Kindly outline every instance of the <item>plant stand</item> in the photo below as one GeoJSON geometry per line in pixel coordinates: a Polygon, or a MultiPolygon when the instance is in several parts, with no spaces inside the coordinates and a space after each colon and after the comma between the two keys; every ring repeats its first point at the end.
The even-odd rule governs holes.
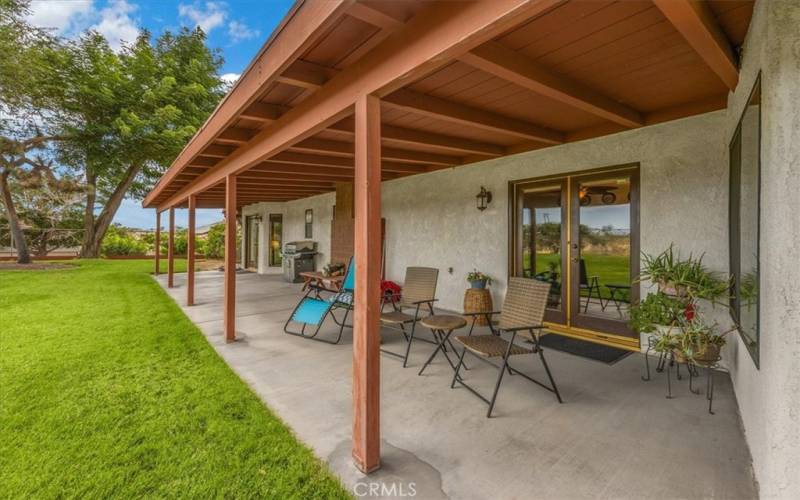
{"type": "MultiPolygon", "coordinates": [[[[464,313],[476,313],[483,312],[488,313],[493,311],[493,303],[490,291],[488,289],[468,288],[465,292],[463,307],[464,313]]],[[[475,317],[475,324],[478,326],[489,326],[489,322],[486,316],[483,315],[475,317]]]]}
{"type": "MultiPolygon", "coordinates": [[[[667,373],[667,399],[672,399],[671,374],[671,367],[675,365],[676,371],[676,380],[683,380],[680,368],[681,364],[686,364],[689,375],[689,389],[692,394],[700,395],[700,389],[694,387],[694,379],[700,377],[700,370],[705,368],[706,376],[706,398],[708,401],[708,410],[709,414],[714,415],[713,407],[714,385],[714,372],[720,368],[719,362],[721,358],[711,361],[703,361],[683,362],[677,359],[674,354],[660,353],[658,361],[656,365],[655,371],[660,373],[666,369],[667,373]]],[[[651,375],[649,361],[649,354],[653,349],[657,339],[655,336],[648,336],[648,346],[644,354],[645,362],[645,375],[640,376],[643,381],[651,381],[651,375]]]]}

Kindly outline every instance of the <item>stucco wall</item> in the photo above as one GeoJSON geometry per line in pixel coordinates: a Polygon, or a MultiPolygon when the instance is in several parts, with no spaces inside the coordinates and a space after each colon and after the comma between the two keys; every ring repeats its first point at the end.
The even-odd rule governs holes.
{"type": "Polygon", "coordinates": [[[762,498],[800,499],[800,335],[800,265],[800,220],[797,216],[800,187],[800,28],[800,1],[757,1],[745,46],[739,85],[730,97],[726,122],[726,140],[732,136],[758,74],[762,70],[762,112],[760,250],[760,369],[756,368],[747,350],[738,338],[729,352],[731,374],[762,498]]]}

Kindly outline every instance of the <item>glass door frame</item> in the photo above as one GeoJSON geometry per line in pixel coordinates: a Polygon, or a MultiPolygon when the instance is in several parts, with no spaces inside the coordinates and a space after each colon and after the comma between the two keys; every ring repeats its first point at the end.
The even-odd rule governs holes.
{"type": "MultiPolygon", "coordinates": [[[[629,173],[631,180],[631,266],[630,273],[632,282],[639,273],[640,253],[640,189],[639,176],[640,166],[638,162],[581,171],[571,171],[544,176],[509,181],[509,202],[508,207],[509,219],[508,276],[522,276],[521,250],[522,246],[522,204],[519,203],[522,190],[536,184],[544,185],[562,181],[568,185],[562,192],[562,199],[566,197],[566,203],[562,203],[562,223],[566,221],[566,231],[562,230],[562,270],[567,276],[562,276],[562,295],[567,294],[565,316],[562,323],[545,318],[545,324],[554,332],[579,338],[584,338],[606,344],[638,350],[640,342],[639,335],[634,335],[629,329],[613,328],[598,330],[597,325],[579,321],[577,325],[572,319],[573,304],[579,301],[572,287],[579,288],[572,284],[579,281],[578,265],[572,262],[572,234],[580,229],[573,221],[572,204],[573,185],[577,185],[575,179],[597,175],[601,177],[616,173],[629,173]]],[[[630,299],[632,304],[640,295],[638,286],[633,282],[630,299]]]]}
{"type": "MultiPolygon", "coordinates": [[[[561,251],[561,260],[560,271],[561,289],[560,306],[558,310],[550,308],[546,309],[544,321],[556,324],[567,325],[568,317],[568,267],[567,253],[568,231],[563,230],[563,222],[568,220],[569,213],[568,208],[568,185],[567,178],[554,178],[549,180],[542,180],[516,183],[514,191],[515,202],[512,207],[517,206],[514,216],[516,221],[522,221],[524,216],[524,196],[526,190],[558,185],[561,189],[561,198],[560,202],[562,231],[560,231],[561,241],[560,245],[561,251]]],[[[523,225],[514,223],[512,229],[514,235],[510,261],[512,266],[511,276],[524,276],[523,249],[523,225]]],[[[531,258],[533,269],[535,269],[535,252],[531,252],[531,258]]]]}
{"type": "Polygon", "coordinates": [[[245,217],[245,226],[244,230],[245,236],[245,249],[244,267],[249,269],[258,267],[258,248],[260,243],[258,236],[258,226],[260,223],[260,215],[250,215],[245,217]],[[253,228],[256,228],[254,236],[253,232],[253,228]]]}
{"type": "Polygon", "coordinates": [[[267,267],[282,267],[283,263],[282,251],[283,239],[283,213],[270,213],[268,216],[268,244],[267,267]],[[279,248],[274,248],[272,244],[275,233],[274,227],[276,223],[280,224],[280,231],[278,235],[279,248]]]}
{"type": "Polygon", "coordinates": [[[576,312],[569,314],[570,325],[575,327],[595,331],[600,331],[621,336],[638,338],[638,334],[629,327],[627,323],[598,316],[583,315],[581,311],[580,282],[580,215],[579,188],[581,181],[605,180],[611,175],[627,176],[630,180],[629,192],[630,216],[630,266],[629,270],[631,285],[629,300],[631,304],[638,302],[640,293],[639,287],[633,282],[639,274],[640,253],[639,230],[640,207],[639,200],[639,168],[615,169],[602,172],[584,175],[569,176],[569,205],[576,208],[570,212],[569,237],[569,254],[570,282],[568,287],[570,291],[570,302],[569,310],[576,312]]]}

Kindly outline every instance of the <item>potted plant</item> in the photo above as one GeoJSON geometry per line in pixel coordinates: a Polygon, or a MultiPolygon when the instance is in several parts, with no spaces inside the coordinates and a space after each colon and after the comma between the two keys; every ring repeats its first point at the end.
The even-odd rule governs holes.
{"type": "Polygon", "coordinates": [[[668,333],[689,315],[693,315],[693,307],[681,298],[661,293],[651,293],[643,300],[631,307],[629,323],[632,329],[645,333],[657,332],[662,335],[668,333]]]}
{"type": "Polygon", "coordinates": [[[672,352],[678,361],[704,364],[719,361],[721,348],[726,344],[726,337],[733,329],[720,333],[716,324],[708,325],[696,315],[691,321],[682,321],[677,328],[659,337],[658,341],[655,346],[655,350],[661,352],[672,352]]]}
{"type": "Polygon", "coordinates": [[[703,263],[703,255],[696,259],[690,254],[688,258],[682,259],[674,251],[672,244],[668,249],[657,255],[642,254],[643,268],[637,281],[649,281],[657,285],[658,291],[665,294],[682,298],[694,299],[701,298],[716,302],[723,297],[727,297],[730,287],[730,281],[724,279],[717,273],[708,270],[703,263]]]}
{"type": "Polygon", "coordinates": [[[491,278],[487,275],[475,269],[467,275],[467,281],[470,282],[471,288],[484,289],[487,284],[491,284],[491,278]]]}

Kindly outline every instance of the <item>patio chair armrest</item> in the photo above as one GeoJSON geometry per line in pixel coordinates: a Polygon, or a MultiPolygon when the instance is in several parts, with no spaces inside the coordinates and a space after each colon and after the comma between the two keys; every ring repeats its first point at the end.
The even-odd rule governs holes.
{"type": "Polygon", "coordinates": [[[492,315],[499,314],[502,312],[500,311],[491,311],[489,312],[463,312],[462,315],[465,316],[471,316],[492,315]]]}
{"type": "Polygon", "coordinates": [[[511,328],[497,329],[503,332],[513,333],[521,331],[534,330],[542,329],[546,327],[543,325],[538,325],[536,326],[526,326],[511,328]]]}
{"type": "Polygon", "coordinates": [[[438,302],[438,299],[434,298],[432,299],[428,299],[412,302],[409,304],[418,305],[429,303],[438,302]]]}

